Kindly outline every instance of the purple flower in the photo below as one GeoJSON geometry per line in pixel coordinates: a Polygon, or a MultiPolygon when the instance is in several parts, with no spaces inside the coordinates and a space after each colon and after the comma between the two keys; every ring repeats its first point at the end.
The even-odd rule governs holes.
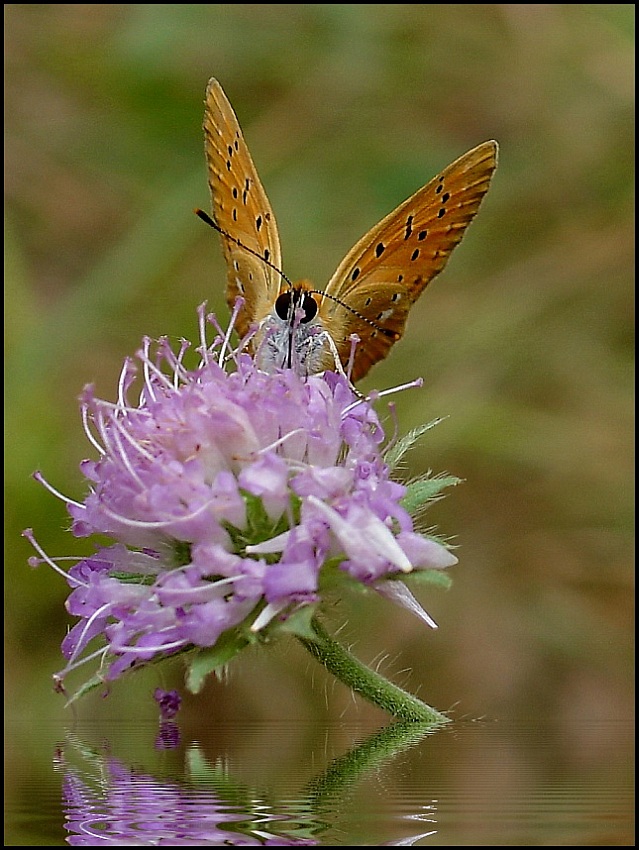
{"type": "Polygon", "coordinates": [[[177,690],[166,691],[160,688],[156,688],[154,692],[154,698],[157,703],[160,710],[160,715],[162,721],[173,719],[179,711],[181,704],[181,697],[177,690]]]}
{"type": "MultiPolygon", "coordinates": [[[[264,374],[247,354],[228,348],[228,335],[221,332],[210,346],[206,341],[207,318],[201,307],[199,361],[192,369],[185,365],[188,344],[184,341],[176,353],[164,338],[154,346],[147,338],[134,359],[125,360],[115,403],[99,399],[88,386],[81,399],[85,431],[99,458],[81,465],[90,487],[84,502],[66,500],[75,536],[106,535],[114,542],[75,564],[65,575],[71,588],[66,610],[79,620],[63,640],[62,649],[68,663],[57,679],[92,658],[100,658],[100,681],[115,679],[128,668],[188,649],[224,647],[231,655],[251,641],[270,636],[293,614],[320,604],[320,578],[325,567],[382,593],[435,625],[397,579],[417,570],[448,567],[458,561],[442,544],[414,532],[412,519],[401,503],[408,489],[392,480],[382,452],[384,433],[372,403],[355,392],[345,375],[335,371],[303,378],[290,369],[264,374]]],[[[58,569],[29,532],[25,532],[44,560],[58,569]]]]}

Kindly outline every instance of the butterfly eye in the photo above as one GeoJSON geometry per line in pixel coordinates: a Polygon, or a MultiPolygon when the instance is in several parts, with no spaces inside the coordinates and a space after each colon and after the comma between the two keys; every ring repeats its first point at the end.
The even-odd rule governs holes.
{"type": "Polygon", "coordinates": [[[317,303],[313,297],[309,294],[298,290],[284,292],[277,297],[275,304],[275,310],[278,317],[285,321],[291,319],[291,313],[292,303],[303,311],[303,315],[299,320],[301,324],[308,323],[316,316],[318,308],[317,303]]]}
{"type": "Polygon", "coordinates": [[[291,291],[286,291],[278,296],[275,302],[275,310],[278,317],[283,320],[288,320],[291,305],[292,295],[291,291]]]}
{"type": "Polygon", "coordinates": [[[301,320],[302,323],[309,323],[316,316],[318,308],[317,303],[311,294],[302,294],[302,303],[301,305],[304,312],[304,316],[301,320]]]}

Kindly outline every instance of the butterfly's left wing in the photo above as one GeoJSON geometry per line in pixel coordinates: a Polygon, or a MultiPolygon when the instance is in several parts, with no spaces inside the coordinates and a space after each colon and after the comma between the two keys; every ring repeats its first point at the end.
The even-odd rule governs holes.
{"type": "MultiPolygon", "coordinates": [[[[488,141],[464,154],[382,220],[357,242],[342,261],[327,286],[325,296],[320,299],[319,318],[336,345],[342,363],[346,364],[351,350],[350,335],[354,333],[361,339],[356,348],[352,374],[353,382],[362,378],[374,364],[385,357],[394,343],[402,336],[410,309],[429,282],[443,269],[453,249],[460,241],[468,225],[475,215],[488,188],[497,163],[497,142],[488,141]]],[[[331,367],[327,356],[325,368],[331,367]]]]}
{"type": "Polygon", "coordinates": [[[222,230],[222,245],[227,267],[227,302],[232,310],[238,295],[246,300],[236,320],[235,327],[240,337],[248,331],[251,323],[259,323],[270,311],[279,293],[281,280],[279,273],[260,259],[261,256],[277,268],[281,268],[281,254],[279,236],[274,215],[243,136],[237,117],[217,80],[210,79],[206,93],[204,123],[206,161],[215,221],[222,230]],[[228,238],[227,234],[237,239],[240,245],[228,238]]]}

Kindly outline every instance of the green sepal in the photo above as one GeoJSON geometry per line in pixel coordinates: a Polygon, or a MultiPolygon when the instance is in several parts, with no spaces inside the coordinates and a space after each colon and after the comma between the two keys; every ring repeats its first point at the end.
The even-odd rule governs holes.
{"type": "Polygon", "coordinates": [[[236,629],[229,629],[220,636],[213,647],[202,648],[190,655],[187,663],[186,686],[190,693],[195,694],[200,692],[208,675],[212,673],[218,673],[243,649],[253,641],[247,632],[236,629]]]}
{"type": "Polygon", "coordinates": [[[157,580],[157,575],[151,574],[128,573],[119,571],[113,571],[109,572],[109,577],[116,579],[123,584],[133,584],[145,586],[152,586],[157,580]]]}
{"type": "Polygon", "coordinates": [[[401,438],[390,448],[384,453],[384,461],[392,471],[396,468],[404,456],[424,433],[431,429],[441,422],[443,418],[438,418],[428,423],[423,424],[413,429],[407,434],[401,438]]]}
{"type": "Polygon", "coordinates": [[[101,686],[104,686],[105,682],[103,677],[100,673],[96,673],[88,680],[81,685],[66,702],[66,707],[68,707],[90,692],[101,686]]]}
{"type": "Polygon", "coordinates": [[[296,610],[287,616],[285,620],[277,624],[277,633],[287,633],[299,638],[311,639],[316,639],[317,635],[312,625],[312,620],[317,612],[317,604],[307,604],[301,606],[296,610]]]}
{"type": "Polygon", "coordinates": [[[460,483],[461,479],[451,475],[437,475],[432,477],[428,476],[411,482],[407,486],[407,490],[401,501],[401,505],[406,511],[412,515],[423,507],[428,502],[438,498],[446,487],[455,486],[460,483]]]}
{"type": "Polygon", "coordinates": [[[452,586],[453,581],[446,570],[436,569],[416,569],[409,573],[396,576],[396,578],[404,582],[407,586],[422,585],[428,585],[437,587],[447,590],[452,586]]]}

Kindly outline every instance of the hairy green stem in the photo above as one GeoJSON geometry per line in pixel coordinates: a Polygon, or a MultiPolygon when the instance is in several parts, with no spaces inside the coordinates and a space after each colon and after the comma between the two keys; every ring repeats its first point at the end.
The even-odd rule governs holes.
{"type": "Polygon", "coordinates": [[[300,641],[311,654],[330,672],[351,689],[392,716],[403,721],[437,723],[448,723],[450,718],[431,707],[413,695],[387,680],[384,676],[372,670],[363,664],[330,635],[315,616],[312,623],[315,634],[314,638],[300,637],[300,641]]]}

